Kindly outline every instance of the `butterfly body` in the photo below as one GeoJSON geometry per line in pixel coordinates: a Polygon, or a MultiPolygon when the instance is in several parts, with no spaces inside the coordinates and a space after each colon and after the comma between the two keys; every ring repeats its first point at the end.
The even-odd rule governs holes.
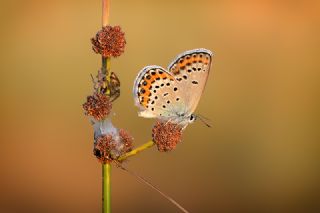
{"type": "Polygon", "coordinates": [[[147,66],[140,71],[135,81],[133,90],[135,103],[140,108],[139,116],[150,118],[156,118],[176,123],[184,127],[193,122],[196,117],[193,113],[199,101],[207,80],[211,65],[212,57],[211,51],[204,49],[196,49],[187,51],[177,56],[175,60],[165,69],[157,65],[147,66]]]}

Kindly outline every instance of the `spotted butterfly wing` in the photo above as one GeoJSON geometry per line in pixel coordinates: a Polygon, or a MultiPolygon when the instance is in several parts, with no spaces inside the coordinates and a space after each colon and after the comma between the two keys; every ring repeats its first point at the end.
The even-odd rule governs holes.
{"type": "Polygon", "coordinates": [[[154,65],[152,66],[148,66],[142,69],[136,79],[134,86],[134,95],[135,103],[140,109],[139,115],[143,117],[148,117],[148,118],[164,116],[165,117],[169,117],[173,115],[171,111],[166,108],[168,100],[167,101],[168,97],[172,98],[172,93],[171,88],[175,81],[174,76],[163,68],[159,66],[154,65]]]}
{"type": "Polygon", "coordinates": [[[180,97],[181,96],[184,103],[185,107],[184,113],[191,114],[195,111],[205,87],[211,66],[212,58],[212,52],[208,50],[204,49],[197,49],[193,50],[187,51],[181,54],[168,66],[168,70],[173,74],[177,83],[177,87],[181,90],[176,92],[176,96],[180,97]]]}
{"type": "Polygon", "coordinates": [[[203,49],[197,49],[193,50],[187,51],[178,56],[169,66],[168,71],[161,67],[157,66],[147,66],[141,70],[135,81],[134,88],[134,95],[135,103],[140,109],[139,115],[143,117],[155,117],[173,120],[179,122],[192,114],[196,107],[199,101],[207,80],[208,75],[211,63],[212,54],[209,50],[203,49]]]}

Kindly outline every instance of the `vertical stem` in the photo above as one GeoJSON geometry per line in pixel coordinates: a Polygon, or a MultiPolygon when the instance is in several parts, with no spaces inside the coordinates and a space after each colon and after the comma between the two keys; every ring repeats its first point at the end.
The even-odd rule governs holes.
{"type": "Polygon", "coordinates": [[[110,95],[110,79],[111,73],[110,68],[111,62],[110,64],[111,58],[109,57],[103,57],[102,55],[102,70],[101,68],[102,73],[106,75],[106,78],[104,87],[107,88],[106,95],[110,95]]]}
{"type": "MultiPolygon", "coordinates": [[[[106,94],[108,95],[110,94],[110,90],[109,86],[111,73],[110,70],[110,57],[106,58],[107,57],[102,57],[102,73],[105,74],[106,74],[106,81],[107,81],[105,86],[109,87],[107,89],[107,90],[106,94]]],[[[110,0],[102,0],[102,27],[104,27],[108,25],[109,23],[109,16],[110,0]]]]}
{"type": "MultiPolygon", "coordinates": [[[[110,163],[105,163],[103,164],[102,165],[102,203],[103,201],[102,208],[102,213],[110,213],[111,211],[111,185],[110,181],[111,171],[111,167],[110,163]]],[[[102,74],[106,74],[106,78],[107,94],[108,96],[110,94],[110,90],[109,85],[111,72],[110,71],[110,58],[108,58],[102,57],[102,74]]],[[[108,26],[109,22],[109,16],[110,0],[102,0],[102,27],[108,26]]]]}
{"type": "Polygon", "coordinates": [[[109,12],[110,4],[110,0],[102,0],[102,25],[103,27],[108,25],[109,23],[109,12]]]}
{"type": "MultiPolygon", "coordinates": [[[[108,25],[109,23],[109,16],[110,0],[102,0],[102,27],[104,27],[108,25]]],[[[105,74],[109,75],[110,66],[107,65],[110,64],[110,58],[108,58],[102,57],[102,72],[105,74]],[[109,60],[109,64],[108,62],[109,60]]]]}
{"type": "MultiPolygon", "coordinates": [[[[110,213],[111,211],[111,185],[110,181],[111,171],[111,164],[109,163],[103,163],[102,166],[102,213],[110,213]]],[[[106,83],[105,81],[107,88],[107,95],[111,94],[110,93],[109,82],[110,84],[110,74],[111,76],[110,67],[110,58],[102,57],[102,73],[107,75],[106,76],[106,83]]],[[[102,0],[102,27],[108,26],[109,22],[109,16],[110,0],[102,0]]]]}
{"type": "Polygon", "coordinates": [[[105,74],[106,74],[107,80],[110,81],[110,77],[111,73],[110,70],[110,66],[111,58],[109,57],[103,57],[102,55],[102,73],[105,74]]]}
{"type": "Polygon", "coordinates": [[[102,166],[102,213],[111,213],[111,181],[110,183],[111,175],[111,164],[109,163],[103,163],[102,166]]]}
{"type": "Polygon", "coordinates": [[[107,70],[107,58],[102,56],[102,73],[105,74],[106,74],[107,70]]]}

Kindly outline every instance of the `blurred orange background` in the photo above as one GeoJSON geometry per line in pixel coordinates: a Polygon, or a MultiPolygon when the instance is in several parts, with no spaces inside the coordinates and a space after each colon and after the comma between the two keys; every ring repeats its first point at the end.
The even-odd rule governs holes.
{"type": "MultiPolygon", "coordinates": [[[[183,140],[173,152],[160,154],[155,147],[134,157],[127,163],[127,167],[143,176],[175,199],[191,212],[320,212],[319,118],[320,30],[320,6],[318,1],[180,1],[149,1],[145,0],[129,1],[111,1],[110,19],[112,25],[120,25],[126,34],[127,43],[125,55],[111,61],[112,71],[116,72],[121,81],[121,96],[114,105],[114,122],[117,127],[124,128],[131,132],[137,146],[151,139],[151,130],[154,120],[139,118],[133,104],[132,89],[134,79],[140,69],[146,65],[157,64],[166,67],[177,54],[189,49],[204,47],[215,52],[213,67],[206,89],[196,112],[212,119],[213,127],[208,129],[200,122],[190,125],[184,133],[183,140]]],[[[100,57],[91,50],[90,39],[101,26],[101,1],[49,0],[7,1],[0,2],[1,32],[0,36],[1,104],[0,191],[0,212],[100,212],[101,202],[101,167],[92,154],[93,134],[88,118],[83,115],[82,104],[93,89],[90,74],[95,74],[100,66],[100,57]]],[[[112,212],[180,212],[173,205],[135,178],[114,167],[112,171],[112,212]]]]}

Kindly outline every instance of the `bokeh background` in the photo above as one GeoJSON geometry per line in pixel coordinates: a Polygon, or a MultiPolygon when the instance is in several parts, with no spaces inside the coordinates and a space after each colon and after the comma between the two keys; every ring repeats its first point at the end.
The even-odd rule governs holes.
{"type": "MultiPolygon", "coordinates": [[[[144,65],[157,64],[165,67],[177,54],[189,49],[204,47],[215,52],[212,72],[197,111],[212,120],[213,128],[207,128],[200,122],[190,125],[184,133],[183,140],[172,153],[159,153],[154,147],[129,160],[127,167],[145,177],[192,212],[320,212],[319,135],[320,19],[319,1],[270,1],[266,0],[244,1],[183,1],[111,0],[111,25],[121,25],[126,34],[127,42],[125,54],[112,61],[112,70],[117,73],[121,81],[121,96],[114,105],[114,124],[131,132],[135,139],[135,145],[139,145],[150,139],[153,120],[137,117],[137,110],[134,106],[131,91],[136,74],[144,65]]],[[[1,0],[0,7],[1,32],[0,37],[0,92],[1,96],[0,113],[1,142],[0,147],[0,213],[28,212],[100,212],[101,198],[101,168],[92,154],[93,134],[88,118],[83,115],[82,104],[92,88],[90,73],[95,74],[100,66],[100,57],[91,50],[90,39],[101,26],[101,2],[84,0],[40,0],[18,1],[1,0]]],[[[173,205],[135,178],[114,167],[112,173],[112,212],[180,212],[173,205]]]]}

